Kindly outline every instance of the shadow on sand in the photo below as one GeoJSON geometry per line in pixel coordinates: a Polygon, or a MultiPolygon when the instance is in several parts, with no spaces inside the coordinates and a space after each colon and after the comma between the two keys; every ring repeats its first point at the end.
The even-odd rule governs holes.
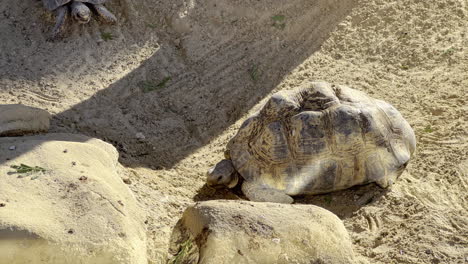
{"type": "MultiPolygon", "coordinates": [[[[334,213],[342,220],[352,217],[354,213],[361,208],[377,202],[388,193],[391,189],[384,189],[372,183],[360,186],[355,186],[345,190],[337,191],[325,194],[315,195],[294,196],[294,204],[310,204],[318,206],[328,210],[334,213]]],[[[242,193],[239,185],[232,189],[215,189],[206,185],[202,186],[197,192],[197,194],[194,198],[194,201],[221,200],[219,199],[230,200],[248,200],[242,193]]]]}
{"type": "MultiPolygon", "coordinates": [[[[272,26],[272,11],[261,13],[255,21],[234,21],[220,26],[219,35],[212,35],[215,25],[206,28],[204,23],[211,18],[202,16],[205,9],[195,6],[187,17],[191,32],[181,32],[180,27],[176,28],[177,21],[168,22],[169,29],[161,33],[158,41],[159,49],[130,73],[88,99],[53,117],[51,132],[73,132],[99,138],[111,143],[119,150],[121,162],[127,166],[141,166],[153,168],[169,168],[188,155],[213,140],[274,89],[295,68],[317,51],[337,24],[341,22],[354,6],[356,1],[331,1],[321,0],[313,4],[308,3],[300,17],[292,17],[281,27],[272,26]],[[253,26],[247,23],[257,23],[253,26]]],[[[298,7],[298,3],[278,3],[278,9],[290,14],[298,7]]],[[[122,31],[130,31],[136,27],[126,29],[122,24],[122,31]]],[[[64,65],[49,65],[53,68],[64,65]]]]}

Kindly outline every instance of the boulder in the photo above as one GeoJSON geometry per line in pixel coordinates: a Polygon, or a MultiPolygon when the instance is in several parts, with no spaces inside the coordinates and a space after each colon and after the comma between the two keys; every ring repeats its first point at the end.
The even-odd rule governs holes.
{"type": "Polygon", "coordinates": [[[47,132],[49,128],[50,122],[50,115],[47,111],[40,109],[19,104],[14,104],[10,105],[0,105],[0,136],[16,136],[41,132],[47,132]]]}
{"type": "Polygon", "coordinates": [[[322,208],[311,205],[291,205],[272,203],[260,203],[241,201],[218,200],[201,202],[186,209],[181,219],[175,228],[171,239],[170,260],[174,263],[198,263],[202,264],[215,263],[312,263],[343,264],[355,263],[355,259],[350,238],[341,220],[334,214],[322,208]]]}
{"type": "Polygon", "coordinates": [[[78,135],[66,134],[48,134],[33,136],[0,138],[0,264],[40,263],[57,264],[72,264],[76,263],[97,264],[117,263],[134,264],[147,263],[146,252],[146,241],[144,225],[145,217],[132,193],[119,176],[122,166],[117,162],[118,154],[113,146],[100,140],[78,135]]]}

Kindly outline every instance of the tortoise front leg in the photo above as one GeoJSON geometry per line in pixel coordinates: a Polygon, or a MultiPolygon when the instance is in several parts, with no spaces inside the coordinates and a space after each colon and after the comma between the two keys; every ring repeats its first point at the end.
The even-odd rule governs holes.
{"type": "Polygon", "coordinates": [[[294,202],[294,199],[290,196],[281,191],[274,189],[267,187],[269,186],[260,185],[246,181],[244,181],[242,185],[242,190],[244,194],[250,201],[259,202],[266,202],[279,203],[290,204],[294,202]]]}
{"type": "Polygon", "coordinates": [[[58,37],[63,31],[67,17],[68,17],[68,7],[66,6],[62,6],[58,8],[57,8],[55,12],[56,14],[56,23],[54,27],[51,32],[51,34],[49,38],[49,40],[54,40],[58,38],[58,37]]]}
{"type": "Polygon", "coordinates": [[[101,4],[97,4],[93,5],[96,11],[105,22],[108,23],[113,24],[117,22],[117,18],[105,7],[101,4]]]}

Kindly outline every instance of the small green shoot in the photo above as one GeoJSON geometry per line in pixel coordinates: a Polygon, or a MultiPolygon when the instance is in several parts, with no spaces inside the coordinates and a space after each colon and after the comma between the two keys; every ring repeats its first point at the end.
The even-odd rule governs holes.
{"type": "Polygon", "coordinates": [[[146,26],[152,29],[156,29],[158,27],[156,26],[158,25],[154,24],[147,23],[146,26]]]}
{"type": "Polygon", "coordinates": [[[327,204],[328,205],[330,205],[331,204],[333,199],[332,198],[331,196],[326,196],[325,195],[324,200],[327,204]]]}
{"type": "Polygon", "coordinates": [[[260,73],[257,65],[254,65],[248,69],[248,74],[249,72],[250,77],[254,82],[258,80],[260,73]]]}
{"type": "Polygon", "coordinates": [[[156,83],[153,81],[143,81],[139,83],[139,86],[142,90],[145,93],[153,91],[164,88],[166,85],[171,79],[171,77],[165,77],[163,80],[158,83],[156,83]]]}
{"type": "Polygon", "coordinates": [[[273,26],[279,29],[284,29],[286,25],[285,22],[285,18],[287,18],[283,15],[276,15],[272,17],[273,22],[273,26]]]}
{"type": "Polygon", "coordinates": [[[112,39],[114,39],[114,35],[113,37],[112,33],[107,32],[103,32],[102,34],[101,32],[101,36],[104,41],[114,40],[112,39]]]}
{"type": "Polygon", "coordinates": [[[455,49],[452,47],[448,48],[447,50],[443,51],[443,52],[442,54],[446,56],[450,56],[454,54],[455,53],[455,49]]]}
{"type": "Polygon", "coordinates": [[[423,132],[428,133],[432,133],[434,131],[432,127],[430,126],[432,125],[428,125],[424,128],[423,132]]]}
{"type": "Polygon", "coordinates": [[[399,67],[403,70],[408,70],[409,68],[409,66],[407,65],[402,65],[399,67]]]}
{"type": "MultiPolygon", "coordinates": [[[[47,170],[43,168],[38,166],[36,166],[32,167],[25,164],[20,164],[19,166],[17,165],[13,165],[9,167],[16,170],[10,174],[24,174],[17,177],[19,178],[22,178],[27,177],[34,173],[44,172],[47,170]]],[[[31,180],[34,180],[38,178],[40,176],[36,175],[31,178],[31,180]]]]}
{"type": "Polygon", "coordinates": [[[278,22],[283,22],[285,20],[285,16],[283,15],[276,15],[272,17],[273,21],[278,22]]]}
{"type": "Polygon", "coordinates": [[[181,248],[180,250],[174,258],[169,261],[169,264],[180,264],[185,263],[184,261],[193,246],[191,241],[190,240],[186,240],[181,246],[181,248]]]}

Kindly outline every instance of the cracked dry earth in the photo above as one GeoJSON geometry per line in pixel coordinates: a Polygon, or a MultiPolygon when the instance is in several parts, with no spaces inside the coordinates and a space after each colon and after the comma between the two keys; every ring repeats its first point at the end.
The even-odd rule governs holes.
{"type": "Polygon", "coordinates": [[[419,1],[415,0],[319,0],[315,1],[243,0],[177,0],[173,1],[151,0],[132,1],[114,0],[105,5],[119,18],[118,26],[106,25],[93,20],[87,25],[69,24],[63,40],[47,43],[46,37],[53,24],[53,16],[42,7],[40,0],[0,1],[0,103],[20,103],[45,109],[54,114],[51,131],[79,133],[109,141],[118,149],[132,190],[147,213],[148,256],[151,263],[165,262],[171,231],[186,206],[200,200],[217,199],[243,199],[240,191],[216,191],[204,186],[206,170],[222,158],[225,145],[245,118],[274,92],[293,88],[308,80],[321,80],[348,85],[394,105],[414,128],[418,142],[415,158],[395,185],[387,191],[370,184],[335,193],[297,199],[297,203],[316,204],[332,211],[343,220],[352,238],[356,254],[369,263],[466,263],[468,259],[467,138],[468,56],[468,3],[464,0],[419,1]]]}

